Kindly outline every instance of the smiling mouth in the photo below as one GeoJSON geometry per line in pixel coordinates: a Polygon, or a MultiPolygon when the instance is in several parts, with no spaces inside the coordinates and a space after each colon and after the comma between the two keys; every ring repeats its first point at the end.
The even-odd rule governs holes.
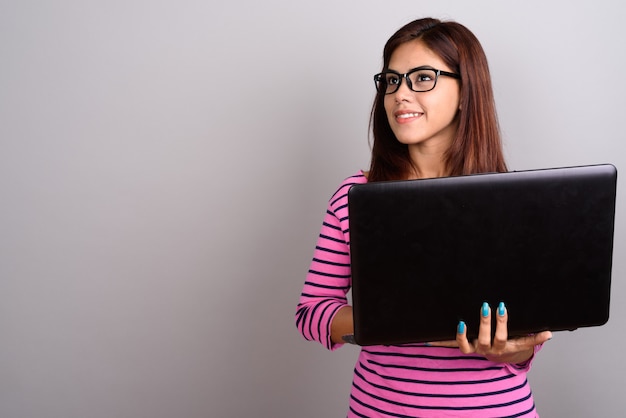
{"type": "Polygon", "coordinates": [[[420,115],[420,113],[405,113],[403,114],[397,115],[397,118],[400,119],[406,119],[410,118],[419,117],[420,115]]]}

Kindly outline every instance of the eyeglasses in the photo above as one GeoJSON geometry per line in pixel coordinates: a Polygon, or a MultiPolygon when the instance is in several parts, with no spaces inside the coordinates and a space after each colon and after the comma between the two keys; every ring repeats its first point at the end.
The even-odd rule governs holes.
{"type": "Polygon", "coordinates": [[[417,67],[404,74],[401,74],[392,70],[388,70],[375,75],[374,80],[378,92],[386,94],[393,94],[399,89],[403,78],[406,79],[407,85],[409,89],[415,92],[426,92],[434,89],[436,85],[439,75],[460,79],[460,75],[453,73],[428,67],[417,67]]]}

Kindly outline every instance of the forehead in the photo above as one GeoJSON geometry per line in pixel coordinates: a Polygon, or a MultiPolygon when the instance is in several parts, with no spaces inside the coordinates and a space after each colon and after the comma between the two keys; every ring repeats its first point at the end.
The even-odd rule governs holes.
{"type": "Polygon", "coordinates": [[[450,69],[437,54],[425,46],[425,44],[419,40],[414,40],[402,44],[395,49],[390,58],[389,65],[389,69],[403,73],[420,66],[431,66],[437,69],[450,71],[450,69]]]}

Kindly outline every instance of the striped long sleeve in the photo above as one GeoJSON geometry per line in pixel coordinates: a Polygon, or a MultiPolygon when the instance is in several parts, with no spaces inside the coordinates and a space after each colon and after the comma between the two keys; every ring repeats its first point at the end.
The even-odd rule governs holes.
{"type": "Polygon", "coordinates": [[[340,345],[331,343],[330,336],[330,325],[333,318],[339,309],[347,304],[346,295],[351,285],[347,199],[348,190],[352,185],[367,182],[362,172],[345,180],[331,198],[329,202],[312,260],[296,312],[296,325],[303,336],[308,340],[318,341],[330,350],[335,349],[340,345]]]}

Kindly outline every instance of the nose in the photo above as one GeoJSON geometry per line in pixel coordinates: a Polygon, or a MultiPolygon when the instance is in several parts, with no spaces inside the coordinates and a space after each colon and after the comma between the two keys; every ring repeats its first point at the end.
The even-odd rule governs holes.
{"type": "Polygon", "coordinates": [[[397,90],[392,94],[397,102],[408,101],[408,99],[412,97],[412,91],[409,87],[410,80],[405,76],[401,80],[400,84],[397,90]]]}

